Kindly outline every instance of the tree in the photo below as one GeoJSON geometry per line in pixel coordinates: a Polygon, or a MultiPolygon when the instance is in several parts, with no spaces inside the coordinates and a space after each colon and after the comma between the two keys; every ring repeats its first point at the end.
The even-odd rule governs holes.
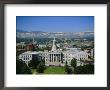
{"type": "Polygon", "coordinates": [[[31,70],[29,68],[26,64],[26,63],[21,60],[16,60],[16,74],[32,74],[31,70]]]}
{"type": "Polygon", "coordinates": [[[43,73],[45,69],[45,66],[44,61],[41,61],[37,67],[36,71],[39,73],[43,73]]]}
{"type": "Polygon", "coordinates": [[[40,61],[38,57],[33,58],[29,63],[28,66],[34,69],[36,69],[37,65],[41,62],[40,61]]]}
{"type": "Polygon", "coordinates": [[[64,67],[66,73],[69,74],[73,73],[72,72],[72,71],[67,64],[67,60],[64,67]]]}
{"type": "Polygon", "coordinates": [[[80,66],[76,67],[75,70],[75,74],[94,74],[94,65],[90,64],[82,66],[80,66]]]}
{"type": "Polygon", "coordinates": [[[64,67],[66,73],[67,71],[68,73],[68,68],[69,68],[67,64],[67,60],[64,67]]]}
{"type": "Polygon", "coordinates": [[[75,68],[77,65],[76,59],[74,57],[71,61],[71,66],[75,68]]]}
{"type": "Polygon", "coordinates": [[[88,55],[88,59],[91,59],[91,56],[88,55]]]}

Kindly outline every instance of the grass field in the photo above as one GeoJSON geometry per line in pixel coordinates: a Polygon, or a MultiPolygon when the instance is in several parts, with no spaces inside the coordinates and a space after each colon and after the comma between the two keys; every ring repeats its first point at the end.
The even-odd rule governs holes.
{"type": "Polygon", "coordinates": [[[36,69],[31,69],[32,74],[36,74],[36,72],[37,74],[36,69]]]}
{"type": "Polygon", "coordinates": [[[47,67],[45,71],[44,70],[44,74],[65,74],[65,72],[64,67],[47,67]]]}

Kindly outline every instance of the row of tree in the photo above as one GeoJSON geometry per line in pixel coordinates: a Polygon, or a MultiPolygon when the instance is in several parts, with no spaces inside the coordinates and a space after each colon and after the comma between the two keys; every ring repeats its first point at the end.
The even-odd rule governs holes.
{"type": "Polygon", "coordinates": [[[31,70],[26,64],[26,63],[21,60],[16,60],[16,74],[32,74],[31,70]]]}
{"type": "Polygon", "coordinates": [[[76,60],[74,57],[71,61],[71,67],[68,66],[67,62],[66,62],[64,67],[65,71],[67,74],[71,74],[74,73],[74,68],[76,68],[76,63],[77,65],[76,60]]]}
{"type": "Polygon", "coordinates": [[[29,62],[28,67],[26,63],[21,60],[18,60],[17,58],[16,63],[16,74],[32,74],[31,69],[36,69],[36,72],[39,73],[43,73],[46,67],[45,66],[45,61],[44,60],[38,61],[40,60],[36,60],[34,59],[29,62]]]}
{"type": "MultiPolygon", "coordinates": [[[[39,73],[44,73],[44,71],[46,68],[45,64],[45,60],[40,60],[42,61],[36,60],[34,60],[34,59],[29,62],[28,67],[26,63],[21,60],[18,60],[17,58],[16,63],[16,74],[32,74],[31,69],[36,69],[36,72],[39,73]]],[[[65,64],[64,68],[66,73],[69,74],[94,74],[94,65],[93,64],[89,64],[82,66],[77,66],[77,61],[75,58],[71,60],[71,66],[68,66],[67,61],[65,64]]]]}
{"type": "Polygon", "coordinates": [[[68,74],[94,74],[94,65],[93,64],[89,64],[81,66],[77,66],[77,62],[75,58],[71,60],[71,66],[70,68],[67,64],[67,61],[64,67],[65,68],[65,72],[68,74]]]}
{"type": "Polygon", "coordinates": [[[39,58],[34,58],[36,59],[32,59],[29,63],[28,66],[32,69],[36,69],[36,72],[39,73],[43,73],[46,67],[45,66],[45,60],[42,59],[41,61],[39,58]]]}

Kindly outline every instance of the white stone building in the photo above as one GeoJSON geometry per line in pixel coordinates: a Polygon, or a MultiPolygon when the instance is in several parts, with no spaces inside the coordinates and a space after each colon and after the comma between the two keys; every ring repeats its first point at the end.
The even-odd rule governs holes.
{"type": "Polygon", "coordinates": [[[39,58],[39,53],[37,52],[36,52],[29,51],[25,52],[19,55],[19,59],[23,60],[28,66],[29,61],[35,58],[39,58]]]}
{"type": "Polygon", "coordinates": [[[42,52],[44,51],[34,52],[36,51],[32,52],[28,51],[29,52],[25,52],[21,54],[20,53],[19,59],[22,59],[28,66],[29,61],[33,59],[33,57],[41,57],[41,61],[43,58],[45,61],[45,65],[48,66],[64,66],[67,61],[67,63],[70,67],[71,63],[71,60],[74,58],[78,59],[77,60],[77,66],[83,65],[82,61],[88,60],[88,57],[90,54],[84,51],[80,51],[82,50],[79,48],[66,48],[66,51],[58,50],[56,47],[55,40],[56,42],[55,37],[53,41],[52,50],[50,51],[46,51],[42,52]]]}
{"type": "Polygon", "coordinates": [[[91,49],[91,56],[94,57],[94,49],[91,49]]]}

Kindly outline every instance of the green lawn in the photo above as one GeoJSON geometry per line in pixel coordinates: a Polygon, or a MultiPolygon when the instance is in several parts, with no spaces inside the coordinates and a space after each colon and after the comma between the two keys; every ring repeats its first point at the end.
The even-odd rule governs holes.
{"type": "Polygon", "coordinates": [[[32,74],[36,74],[36,69],[31,69],[32,74]]]}
{"type": "Polygon", "coordinates": [[[44,74],[65,74],[65,72],[64,67],[56,67],[52,66],[54,67],[50,66],[52,67],[47,67],[45,71],[44,70],[44,74]]]}

